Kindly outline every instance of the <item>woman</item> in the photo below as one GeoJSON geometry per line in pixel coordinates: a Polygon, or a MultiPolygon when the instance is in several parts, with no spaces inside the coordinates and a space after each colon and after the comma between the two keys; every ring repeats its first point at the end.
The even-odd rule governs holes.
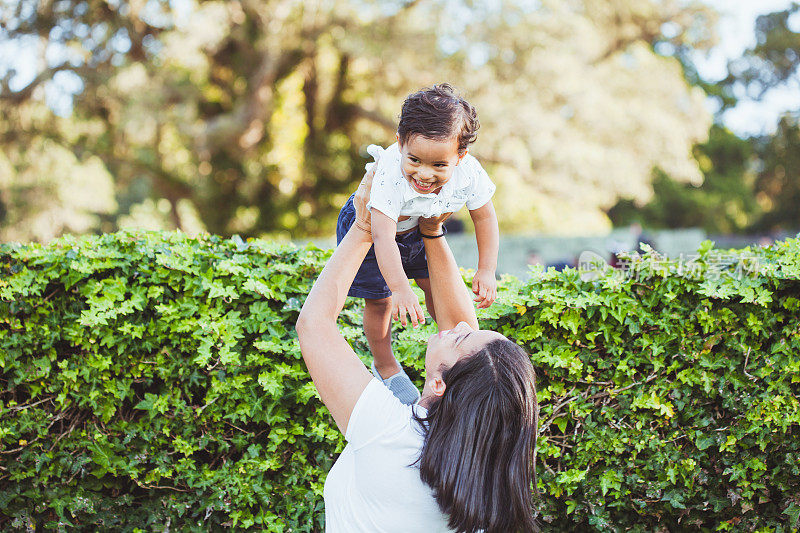
{"type": "MultiPolygon", "coordinates": [[[[535,530],[530,494],[536,480],[532,468],[538,411],[532,365],[525,351],[496,331],[479,330],[474,308],[449,248],[444,238],[424,238],[439,332],[427,341],[423,395],[415,406],[404,405],[368,371],[337,329],[336,321],[352,281],[371,244],[368,213],[365,209],[372,176],[366,175],[355,197],[357,220],[336,249],[309,293],[296,324],[302,354],[318,392],[348,442],[325,481],[326,532],[439,532],[444,531],[501,533],[535,530]]],[[[420,221],[422,234],[432,237],[442,234],[441,220],[420,221]]]]}

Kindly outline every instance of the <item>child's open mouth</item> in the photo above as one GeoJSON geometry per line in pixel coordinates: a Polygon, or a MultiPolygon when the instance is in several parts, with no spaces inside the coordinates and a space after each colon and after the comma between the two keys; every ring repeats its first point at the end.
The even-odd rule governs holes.
{"type": "Polygon", "coordinates": [[[434,184],[432,183],[426,184],[415,179],[413,181],[417,189],[423,192],[429,192],[434,189],[434,184]]]}

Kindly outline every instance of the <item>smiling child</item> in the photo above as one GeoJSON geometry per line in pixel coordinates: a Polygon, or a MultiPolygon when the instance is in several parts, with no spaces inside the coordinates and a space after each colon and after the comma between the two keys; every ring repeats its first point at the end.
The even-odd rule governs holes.
{"type": "MultiPolygon", "coordinates": [[[[478,268],[471,284],[479,308],[489,307],[495,299],[497,285],[495,275],[499,245],[498,223],[491,200],[496,188],[478,161],[468,153],[468,146],[475,141],[479,122],[474,107],[455,93],[449,84],[441,84],[409,95],[403,104],[397,134],[397,142],[385,149],[372,145],[367,150],[377,160],[368,209],[371,213],[371,229],[374,243],[361,266],[348,294],[365,299],[363,326],[374,359],[372,373],[384,382],[401,401],[411,404],[417,401],[419,393],[395,359],[390,346],[391,318],[396,318],[405,326],[407,312],[414,327],[425,321],[421,306],[408,281],[413,278],[425,294],[426,306],[435,321],[435,313],[422,238],[438,238],[444,235],[426,235],[420,232],[417,221],[421,217],[445,218],[466,205],[474,224],[479,255],[478,268]]],[[[340,212],[337,228],[337,241],[341,241],[355,219],[352,196],[340,212]]]]}

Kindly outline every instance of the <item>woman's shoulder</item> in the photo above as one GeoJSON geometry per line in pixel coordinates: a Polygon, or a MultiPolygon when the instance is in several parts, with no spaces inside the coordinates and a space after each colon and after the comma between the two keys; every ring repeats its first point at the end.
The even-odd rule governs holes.
{"type": "Polygon", "coordinates": [[[374,377],[368,384],[357,401],[350,418],[345,436],[346,440],[357,448],[367,444],[382,436],[395,434],[407,430],[413,420],[412,406],[404,404],[381,382],[374,377]]]}

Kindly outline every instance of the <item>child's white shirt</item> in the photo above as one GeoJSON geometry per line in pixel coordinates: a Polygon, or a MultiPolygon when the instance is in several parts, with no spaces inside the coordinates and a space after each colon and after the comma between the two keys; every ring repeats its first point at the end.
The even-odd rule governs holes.
{"type": "Polygon", "coordinates": [[[401,162],[401,155],[398,144],[394,143],[384,150],[380,146],[370,145],[367,150],[378,162],[366,164],[367,170],[377,164],[367,209],[374,208],[398,222],[397,231],[405,231],[416,226],[419,217],[432,217],[460,210],[465,204],[469,210],[478,209],[486,204],[494,194],[496,187],[475,157],[467,153],[454,170],[451,178],[438,193],[421,193],[414,190],[402,173],[401,162]],[[398,221],[399,216],[409,216],[407,220],[398,221]]]}

